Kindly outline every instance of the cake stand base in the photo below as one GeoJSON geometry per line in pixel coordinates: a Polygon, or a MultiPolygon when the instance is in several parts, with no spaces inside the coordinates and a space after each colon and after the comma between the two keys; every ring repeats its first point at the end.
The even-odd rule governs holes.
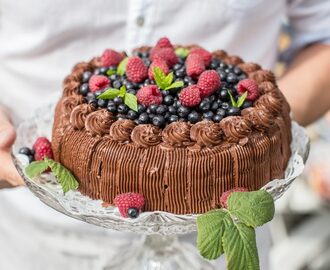
{"type": "Polygon", "coordinates": [[[198,253],[197,248],[188,243],[179,242],[177,237],[174,235],[170,236],[154,235],[146,235],[141,238],[141,240],[129,244],[120,251],[120,255],[107,264],[104,270],[151,270],[201,270],[199,269],[208,270],[213,270],[214,268],[211,264],[204,260],[202,258],[198,253]]]}

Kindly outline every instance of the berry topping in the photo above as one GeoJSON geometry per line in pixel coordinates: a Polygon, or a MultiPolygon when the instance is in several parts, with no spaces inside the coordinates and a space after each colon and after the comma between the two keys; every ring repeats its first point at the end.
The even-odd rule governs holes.
{"type": "Polygon", "coordinates": [[[108,67],[111,66],[116,66],[123,60],[124,56],[124,55],[115,51],[111,49],[106,49],[103,53],[101,57],[101,60],[102,66],[108,67]]]}
{"type": "Polygon", "coordinates": [[[35,149],[34,159],[37,161],[42,160],[46,157],[51,159],[53,158],[53,154],[50,141],[46,138],[45,137],[41,137],[37,139],[33,146],[34,151],[35,149]]]}
{"type": "Polygon", "coordinates": [[[196,85],[192,85],[186,88],[185,88],[180,92],[179,99],[182,105],[189,107],[197,106],[201,101],[201,95],[200,90],[196,85]]]}
{"type": "Polygon", "coordinates": [[[208,51],[202,48],[193,48],[190,52],[189,54],[196,54],[198,55],[203,59],[205,66],[209,66],[212,60],[212,54],[208,51]]]}
{"type": "Polygon", "coordinates": [[[151,64],[148,71],[148,76],[150,80],[154,80],[154,68],[157,67],[161,69],[166,76],[169,72],[169,69],[166,61],[161,58],[156,57],[151,64]]]}
{"type": "Polygon", "coordinates": [[[167,37],[163,37],[159,39],[155,47],[156,48],[172,48],[173,50],[173,46],[170,41],[167,37]]]}
{"type": "Polygon", "coordinates": [[[237,188],[235,188],[227,191],[222,194],[220,198],[220,203],[223,208],[227,208],[228,207],[227,203],[228,197],[229,197],[231,193],[236,192],[248,192],[248,189],[241,187],[237,188]]]}
{"type": "Polygon", "coordinates": [[[248,92],[247,98],[245,99],[252,101],[254,101],[259,95],[259,90],[258,86],[255,81],[254,81],[250,79],[246,79],[239,81],[237,85],[237,93],[240,95],[242,95],[246,92],[248,92]]]}
{"type": "Polygon", "coordinates": [[[187,75],[193,78],[198,78],[199,75],[204,71],[205,71],[205,65],[203,60],[201,56],[197,54],[189,54],[187,58],[185,63],[186,67],[186,71],[187,75]]]}
{"type": "Polygon", "coordinates": [[[102,75],[94,75],[90,78],[89,83],[89,88],[91,92],[95,92],[103,89],[109,87],[110,81],[106,76],[102,75]]]}
{"type": "Polygon", "coordinates": [[[205,97],[211,95],[216,91],[218,90],[221,84],[220,77],[218,73],[216,71],[212,70],[206,70],[208,71],[204,71],[200,76],[197,84],[200,89],[201,95],[203,97],[205,97]]]}
{"type": "Polygon", "coordinates": [[[148,76],[148,69],[141,58],[137,57],[130,57],[127,62],[126,69],[126,75],[129,81],[136,83],[139,83],[145,80],[148,76]]]}
{"type": "Polygon", "coordinates": [[[157,58],[161,58],[165,60],[169,67],[171,67],[177,63],[178,62],[178,58],[173,48],[156,48],[153,50],[153,54],[150,57],[151,60],[155,60],[157,58]]]}
{"type": "Polygon", "coordinates": [[[122,217],[127,217],[136,218],[142,209],[144,205],[144,197],[142,194],[134,193],[126,193],[118,195],[117,195],[115,199],[114,200],[114,204],[117,206],[122,217]]]}
{"type": "Polygon", "coordinates": [[[137,92],[136,96],[139,103],[145,106],[148,106],[154,104],[161,104],[162,102],[162,95],[160,91],[156,85],[149,85],[142,88],[137,92]]]}

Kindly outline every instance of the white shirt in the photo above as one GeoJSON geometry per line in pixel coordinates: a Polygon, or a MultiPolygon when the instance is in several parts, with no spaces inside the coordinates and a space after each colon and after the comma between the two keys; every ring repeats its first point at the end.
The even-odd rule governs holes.
{"type": "MultiPolygon", "coordinates": [[[[70,0],[36,0],[22,1],[2,0],[0,4],[0,102],[10,108],[17,122],[28,115],[36,108],[55,100],[52,94],[61,92],[62,81],[75,63],[101,54],[105,48],[125,49],[129,52],[134,47],[146,44],[154,44],[161,36],[167,36],[175,44],[186,44],[197,43],[209,50],[224,49],[230,53],[242,56],[244,60],[261,63],[264,68],[272,69],[277,58],[277,40],[283,20],[287,17],[292,24],[293,38],[293,50],[313,42],[330,42],[330,0],[279,0],[275,1],[259,0],[192,0],[188,1],[178,0],[111,0],[76,1],[70,0]]],[[[0,197],[10,200],[15,207],[24,207],[26,216],[42,219],[47,222],[68,223],[72,221],[40,204],[26,188],[9,191],[0,191],[0,197]]]]}

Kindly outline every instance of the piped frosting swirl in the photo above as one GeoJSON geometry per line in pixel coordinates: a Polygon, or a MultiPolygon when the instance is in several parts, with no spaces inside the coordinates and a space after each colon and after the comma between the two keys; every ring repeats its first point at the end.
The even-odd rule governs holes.
{"type": "Polygon", "coordinates": [[[253,72],[249,74],[249,78],[250,78],[254,80],[258,83],[263,83],[261,82],[269,81],[275,83],[276,79],[274,74],[273,73],[273,72],[266,70],[260,70],[253,72]]]}
{"type": "Polygon", "coordinates": [[[115,120],[112,114],[105,109],[101,109],[91,113],[87,116],[85,123],[86,130],[93,136],[103,136],[103,135],[108,133],[111,125],[115,120]]]}
{"type": "Polygon", "coordinates": [[[65,117],[71,115],[71,113],[75,107],[79,105],[84,103],[85,101],[83,97],[83,96],[75,94],[64,98],[63,100],[62,113],[65,117]]]}
{"type": "Polygon", "coordinates": [[[261,96],[254,104],[255,107],[262,110],[269,111],[275,118],[282,110],[283,99],[282,97],[279,93],[274,91],[275,92],[270,92],[266,94],[261,96]]]}
{"type": "Polygon", "coordinates": [[[204,121],[199,122],[192,126],[190,132],[190,136],[192,141],[196,142],[196,144],[202,147],[212,147],[219,144],[221,142],[222,136],[222,132],[220,126],[220,125],[208,120],[202,120],[204,121]]]}
{"type": "Polygon", "coordinates": [[[72,110],[70,118],[70,122],[73,127],[78,130],[80,130],[84,128],[85,126],[86,117],[91,113],[96,110],[95,106],[94,106],[90,104],[80,104],[72,110]]]}
{"type": "Polygon", "coordinates": [[[221,127],[228,142],[232,143],[236,143],[243,139],[246,139],[250,134],[252,130],[251,127],[251,122],[247,119],[244,118],[240,116],[229,116],[231,117],[227,117],[220,121],[220,127],[221,127]]]}
{"type": "Polygon", "coordinates": [[[117,141],[121,143],[127,143],[131,141],[131,134],[136,125],[135,125],[134,121],[125,119],[121,120],[118,120],[111,125],[110,130],[110,137],[112,140],[117,141]]]}
{"type": "Polygon", "coordinates": [[[242,115],[245,119],[250,121],[251,122],[252,122],[254,128],[260,131],[265,131],[269,129],[270,127],[274,125],[274,119],[270,112],[267,110],[265,110],[257,108],[247,108],[242,111],[242,115]]]}
{"type": "Polygon", "coordinates": [[[190,138],[190,131],[191,125],[186,122],[182,122],[181,121],[177,122],[174,122],[165,127],[163,131],[162,130],[163,143],[164,141],[164,146],[171,147],[179,147],[188,146],[192,144],[192,142],[190,138]]]}
{"type": "Polygon", "coordinates": [[[135,127],[132,132],[131,137],[131,138],[133,142],[136,146],[145,148],[158,145],[161,141],[162,138],[161,133],[161,129],[151,124],[143,124],[135,127]]]}

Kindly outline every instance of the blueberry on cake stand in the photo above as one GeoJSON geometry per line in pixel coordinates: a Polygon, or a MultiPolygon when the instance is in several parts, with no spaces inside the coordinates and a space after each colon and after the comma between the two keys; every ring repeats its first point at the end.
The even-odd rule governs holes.
{"type": "MultiPolygon", "coordinates": [[[[109,229],[127,232],[135,232],[143,235],[140,240],[136,240],[124,249],[118,250],[119,256],[112,257],[105,269],[150,269],[214,269],[210,263],[202,259],[193,245],[180,242],[177,236],[181,234],[185,234],[196,231],[196,221],[197,215],[177,215],[166,212],[149,212],[141,213],[136,219],[122,218],[115,207],[104,207],[101,201],[91,199],[76,191],[71,191],[64,195],[62,189],[55,179],[51,174],[44,174],[32,180],[25,175],[25,168],[29,163],[26,156],[18,154],[18,149],[23,146],[32,144],[36,137],[42,135],[50,137],[53,108],[47,107],[36,112],[35,117],[21,124],[18,130],[18,136],[12,154],[15,165],[18,171],[23,178],[28,188],[45,204],[66,215],[79,220],[109,229]]],[[[285,179],[272,180],[264,188],[276,199],[282,196],[292,183],[302,172],[309,153],[309,140],[303,128],[293,122],[292,129],[293,141],[291,145],[292,153],[285,175],[285,179]]]]}

